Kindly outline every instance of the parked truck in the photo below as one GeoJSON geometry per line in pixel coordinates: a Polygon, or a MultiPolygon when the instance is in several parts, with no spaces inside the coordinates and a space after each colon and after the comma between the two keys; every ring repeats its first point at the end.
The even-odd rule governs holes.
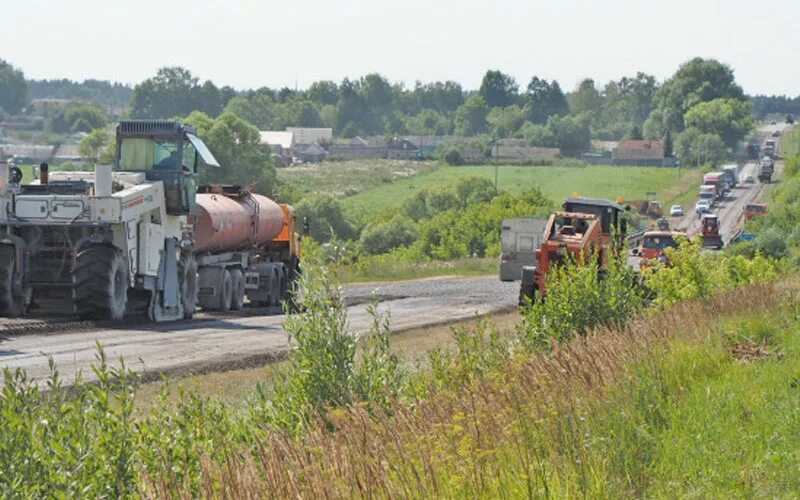
{"type": "Polygon", "coordinates": [[[547,220],[530,217],[517,217],[503,220],[501,226],[501,252],[499,274],[501,281],[512,281],[521,280],[522,266],[533,262],[535,257],[535,251],[540,247],[547,220]]]}
{"type": "Polygon", "coordinates": [[[130,311],[141,310],[151,322],[191,318],[199,301],[203,308],[222,310],[240,307],[244,294],[257,303],[277,303],[288,298],[299,271],[300,242],[293,210],[242,188],[213,186],[197,189],[196,179],[199,166],[220,167],[217,161],[192,128],[176,122],[156,120],[130,120],[117,125],[115,165],[98,165],[93,172],[49,172],[44,164],[37,182],[22,185],[20,172],[0,164],[0,187],[0,316],[21,316],[34,301],[41,307],[51,299],[65,300],[79,317],[120,320],[130,311]]]}
{"type": "Polygon", "coordinates": [[[764,156],[761,160],[759,165],[758,178],[759,182],[767,183],[771,182],[774,171],[774,160],[768,156],[764,156]]]}

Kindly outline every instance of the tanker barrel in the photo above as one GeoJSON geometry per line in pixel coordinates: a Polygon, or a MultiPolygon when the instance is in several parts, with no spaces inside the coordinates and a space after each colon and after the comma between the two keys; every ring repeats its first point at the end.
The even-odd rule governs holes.
{"type": "Polygon", "coordinates": [[[233,250],[265,244],[274,239],[283,229],[284,212],[277,203],[267,197],[255,194],[238,197],[230,197],[220,193],[198,193],[196,199],[200,214],[196,225],[195,246],[197,250],[211,252],[233,250]]]}

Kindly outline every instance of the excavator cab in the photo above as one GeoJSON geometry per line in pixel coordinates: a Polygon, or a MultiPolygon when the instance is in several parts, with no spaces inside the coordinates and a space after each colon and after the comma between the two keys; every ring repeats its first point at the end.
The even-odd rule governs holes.
{"type": "Polygon", "coordinates": [[[164,185],[167,213],[174,215],[181,215],[196,213],[195,197],[197,189],[197,168],[200,163],[214,167],[220,166],[206,146],[196,135],[193,128],[177,122],[158,120],[132,120],[120,122],[116,133],[117,145],[115,166],[117,171],[134,172],[143,172],[147,181],[162,181],[164,185]]]}

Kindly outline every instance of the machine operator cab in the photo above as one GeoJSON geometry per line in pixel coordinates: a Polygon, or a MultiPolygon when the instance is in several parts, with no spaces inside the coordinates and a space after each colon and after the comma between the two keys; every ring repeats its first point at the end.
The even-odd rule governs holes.
{"type": "Polygon", "coordinates": [[[612,244],[616,248],[623,248],[625,239],[627,231],[627,220],[625,216],[626,212],[630,211],[630,207],[622,204],[603,199],[598,199],[578,197],[566,198],[563,204],[563,209],[568,212],[590,214],[597,216],[600,220],[601,224],[601,230],[605,244],[612,244]]]}
{"type": "Polygon", "coordinates": [[[196,212],[195,196],[197,189],[197,169],[200,163],[213,167],[219,167],[218,163],[201,139],[198,138],[193,127],[176,122],[160,120],[132,120],[119,122],[116,133],[117,145],[115,164],[115,170],[125,172],[142,172],[148,181],[162,181],[164,185],[167,212],[172,215],[182,215],[196,212]]]}

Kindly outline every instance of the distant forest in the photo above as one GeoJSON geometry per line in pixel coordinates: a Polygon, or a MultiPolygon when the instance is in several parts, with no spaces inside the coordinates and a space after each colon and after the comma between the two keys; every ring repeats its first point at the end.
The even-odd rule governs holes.
{"type": "MultiPolygon", "coordinates": [[[[133,88],[124,84],[102,80],[88,79],[81,82],[64,79],[55,79],[53,80],[27,80],[29,97],[33,99],[61,99],[91,101],[95,101],[105,106],[122,107],[129,107],[133,94],[133,88]]],[[[756,95],[747,97],[752,102],[753,114],[756,119],[762,119],[769,114],[778,113],[790,113],[800,115],[800,95],[793,98],[782,95],[756,95]]],[[[247,95],[250,91],[236,92],[247,95]]]]}
{"type": "Polygon", "coordinates": [[[129,86],[120,83],[103,80],[88,79],[80,82],[64,79],[57,80],[27,80],[29,97],[33,99],[60,99],[90,101],[95,101],[105,106],[122,107],[127,107],[130,103],[134,90],[129,86]]]}

